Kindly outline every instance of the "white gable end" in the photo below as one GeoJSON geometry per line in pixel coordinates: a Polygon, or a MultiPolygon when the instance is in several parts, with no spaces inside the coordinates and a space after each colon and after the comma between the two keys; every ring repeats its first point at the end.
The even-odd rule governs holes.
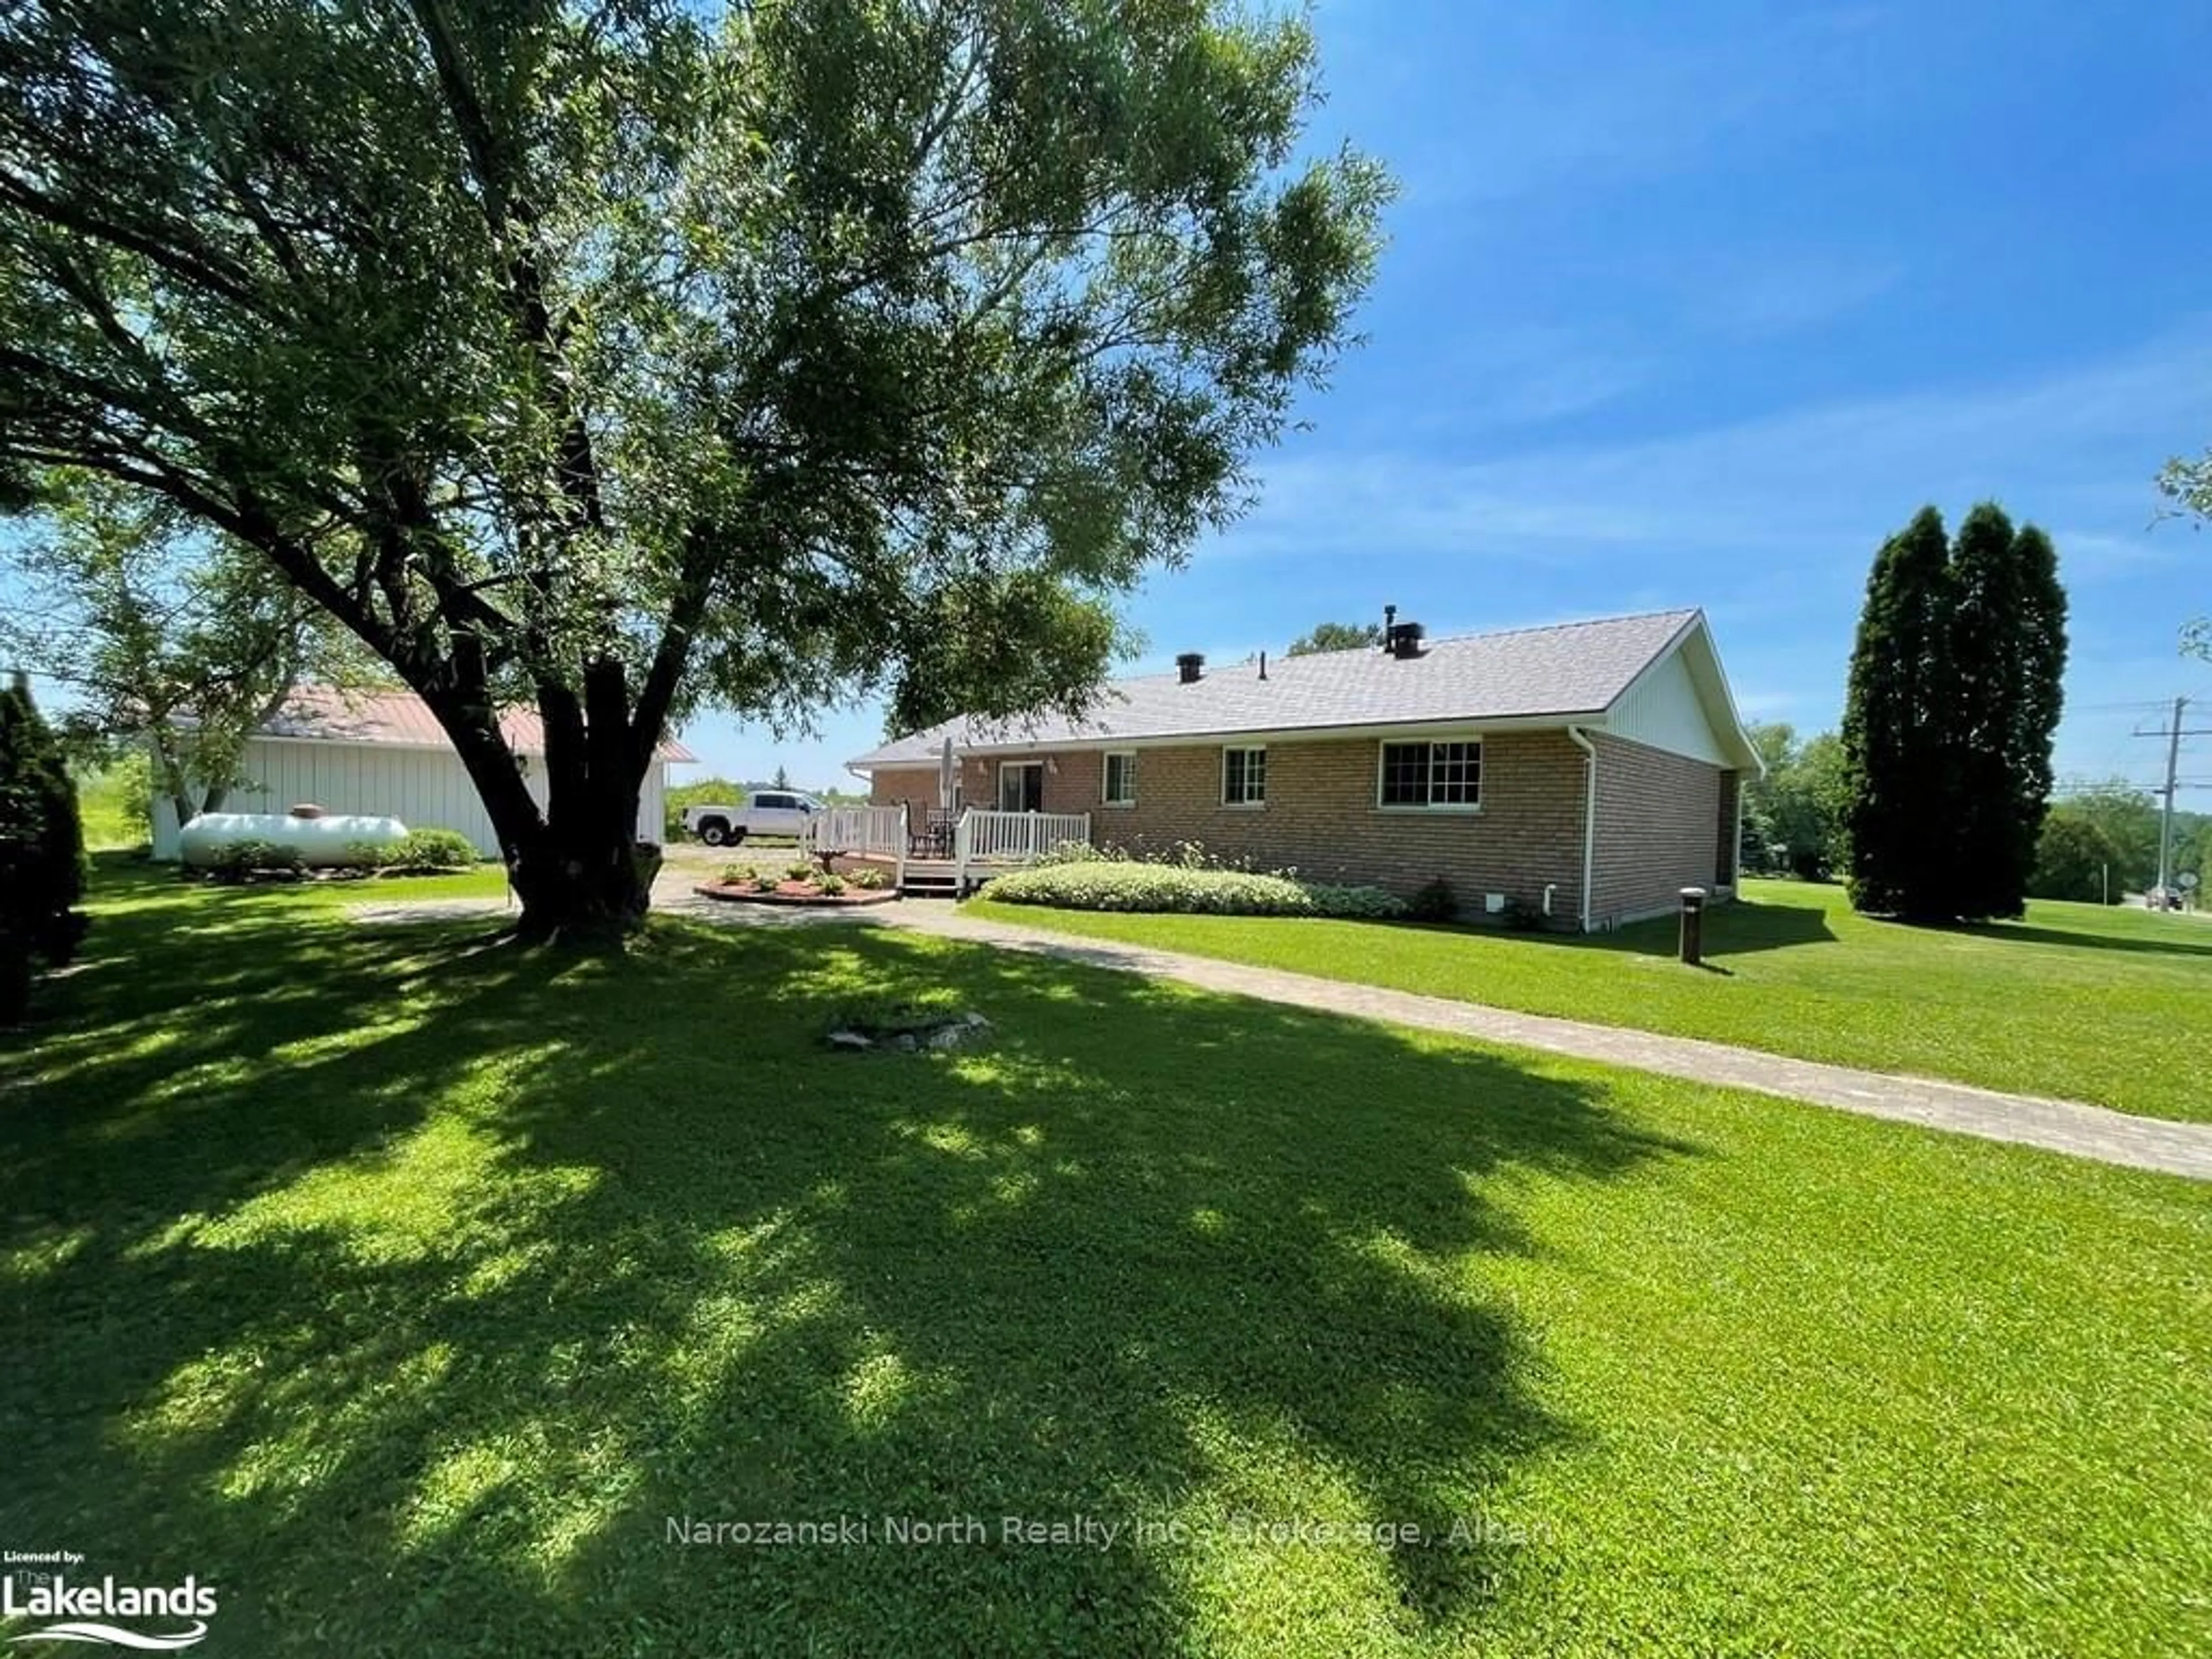
{"type": "Polygon", "coordinates": [[[1735,765],[1715,730],[1714,723],[1681,650],[1671,652],[1626,691],[1609,714],[1604,728],[1620,737],[1654,748],[1724,767],[1735,765]]]}

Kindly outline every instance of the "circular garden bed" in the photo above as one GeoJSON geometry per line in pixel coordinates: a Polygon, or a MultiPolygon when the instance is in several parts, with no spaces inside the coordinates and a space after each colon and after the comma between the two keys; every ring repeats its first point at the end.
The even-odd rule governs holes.
{"type": "Polygon", "coordinates": [[[847,885],[837,890],[825,891],[820,883],[799,881],[785,878],[767,884],[753,880],[714,880],[699,884],[693,890],[701,896],[714,900],[775,905],[834,908],[871,905],[888,902],[899,896],[894,887],[866,889],[847,885]]]}

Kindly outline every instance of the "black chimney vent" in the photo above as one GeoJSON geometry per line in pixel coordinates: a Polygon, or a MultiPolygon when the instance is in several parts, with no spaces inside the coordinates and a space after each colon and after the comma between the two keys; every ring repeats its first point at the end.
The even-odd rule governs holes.
{"type": "Polygon", "coordinates": [[[1423,644],[1425,635],[1425,628],[1416,621],[1401,623],[1394,623],[1389,627],[1384,647],[1393,657],[1401,659],[1414,659],[1423,654],[1423,644]]]}
{"type": "Polygon", "coordinates": [[[1180,683],[1188,684],[1199,681],[1202,677],[1205,659],[1202,653],[1192,652],[1179,654],[1176,659],[1180,683]]]}

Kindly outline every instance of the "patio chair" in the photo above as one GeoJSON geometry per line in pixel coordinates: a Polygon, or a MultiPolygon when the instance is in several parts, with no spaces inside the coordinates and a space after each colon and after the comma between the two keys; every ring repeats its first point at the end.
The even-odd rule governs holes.
{"type": "Polygon", "coordinates": [[[952,854],[958,814],[954,810],[943,808],[927,809],[923,825],[911,838],[910,852],[915,855],[939,859],[949,858],[952,854]]]}

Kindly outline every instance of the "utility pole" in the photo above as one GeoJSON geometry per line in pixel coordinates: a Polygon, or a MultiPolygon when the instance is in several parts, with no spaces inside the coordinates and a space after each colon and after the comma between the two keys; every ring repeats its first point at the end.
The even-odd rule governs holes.
{"type": "Polygon", "coordinates": [[[2212,728],[2185,728],[2184,721],[2190,698],[2178,696],[2174,701],[2171,725],[2164,729],[2138,730],[2133,735],[2166,738],[2168,744],[2161,815],[2157,890],[2162,901],[2172,890],[2172,858],[2173,817],[2178,785],[2177,779],[2181,739],[2185,736],[2212,735],[2212,728]]]}
{"type": "Polygon", "coordinates": [[[2176,796],[2176,781],[2179,748],[2187,697],[2178,696],[2174,705],[2173,716],[2168,734],[2168,749],[2161,821],[2158,889],[2161,905],[2171,888],[2172,823],[2176,796]]]}

